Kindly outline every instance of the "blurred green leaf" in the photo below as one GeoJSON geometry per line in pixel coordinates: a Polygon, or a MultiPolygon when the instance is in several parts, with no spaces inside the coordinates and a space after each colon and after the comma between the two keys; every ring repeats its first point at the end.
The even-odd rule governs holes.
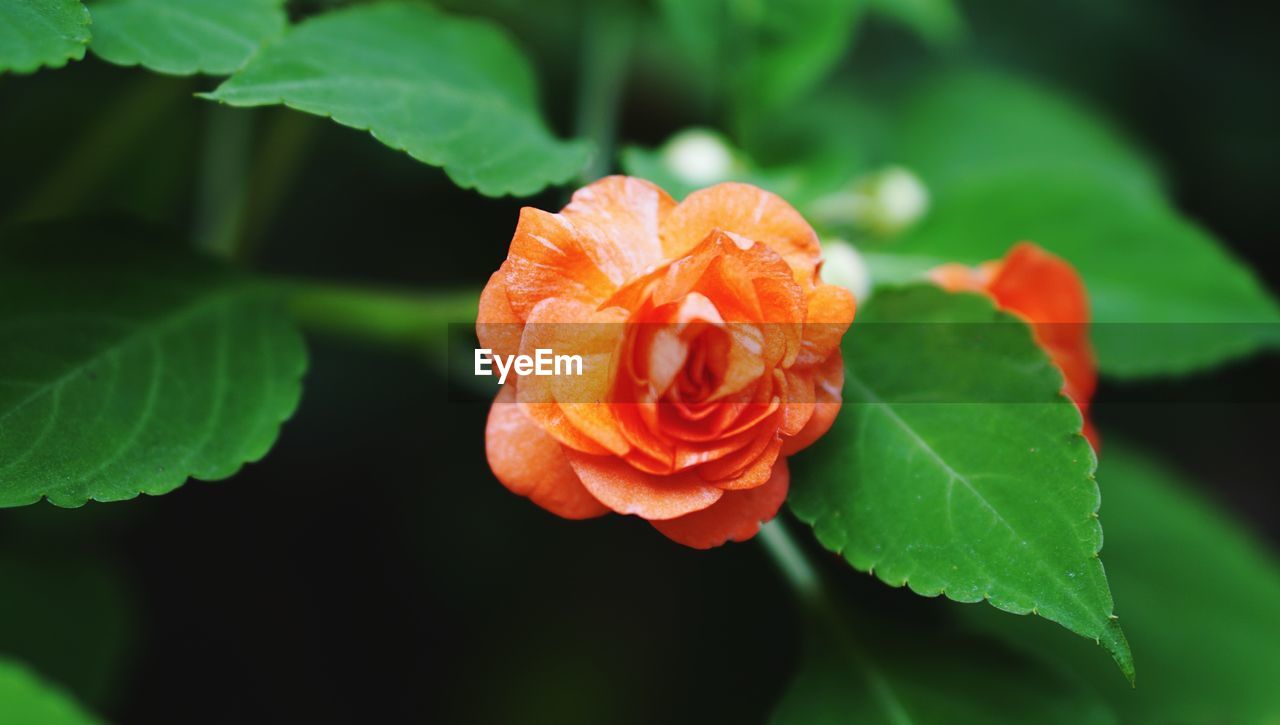
{"type": "Polygon", "coordinates": [[[1005,175],[1015,168],[1050,176],[1057,172],[1084,168],[1155,193],[1162,187],[1155,167],[1110,125],[1079,104],[1016,77],[980,70],[941,72],[910,95],[895,128],[893,143],[896,163],[904,164],[923,177],[937,194],[944,195],[955,187],[964,187],[992,175],[1005,175]]]}
{"type": "Polygon", "coordinates": [[[800,669],[771,719],[778,725],[807,725],[855,723],[1049,723],[1114,723],[1118,720],[1099,697],[1071,677],[1026,657],[979,638],[932,638],[926,643],[880,642],[874,649],[853,644],[825,629],[813,632],[806,642],[806,653],[800,669]]]}
{"type": "Polygon", "coordinates": [[[79,506],[87,500],[111,501],[167,493],[191,477],[212,481],[233,475],[243,463],[260,459],[273,444],[281,424],[296,408],[306,356],[302,341],[273,289],[171,248],[137,241],[133,234],[113,232],[99,224],[21,229],[0,240],[0,506],[25,505],[45,497],[59,506],[79,506]]]}
{"type": "Polygon", "coordinates": [[[894,20],[915,31],[924,39],[937,46],[946,46],[954,44],[965,35],[966,29],[963,17],[955,0],[870,0],[870,8],[874,13],[894,20]]]}
{"type": "Polygon", "coordinates": [[[1129,678],[1133,677],[1132,656],[1113,614],[1113,602],[1098,554],[1102,544],[1094,453],[1081,434],[1080,412],[1061,395],[1062,377],[1033,339],[1027,326],[994,309],[990,300],[976,295],[947,293],[925,285],[878,292],[860,312],[845,339],[844,408],[834,428],[810,454],[798,457],[789,501],[796,516],[813,526],[819,541],[858,569],[928,597],[943,594],[959,603],[987,600],[996,608],[1017,614],[1036,613],[1104,646],[1129,678]]]}
{"type": "MultiPolygon", "coordinates": [[[[128,593],[110,560],[100,558],[84,547],[69,547],[55,553],[49,550],[85,531],[83,516],[61,530],[41,529],[28,523],[26,530],[13,531],[23,523],[14,521],[11,512],[4,522],[9,535],[5,553],[0,555],[0,582],[5,595],[0,598],[0,651],[19,659],[75,692],[85,703],[102,709],[109,704],[127,673],[127,663],[135,628],[128,593]]],[[[21,511],[49,510],[64,516],[68,511],[36,506],[21,511]]],[[[89,528],[89,538],[101,542],[103,531],[89,528]]]]}
{"type": "Polygon", "coordinates": [[[589,145],[582,141],[562,141],[552,136],[537,113],[534,77],[528,63],[503,31],[487,22],[449,17],[421,3],[383,2],[334,11],[299,24],[206,97],[236,106],[284,105],[310,113],[331,117],[341,124],[370,131],[375,138],[426,163],[443,167],[455,184],[489,195],[529,195],[551,184],[565,183],[583,168],[589,156],[589,145]]]}
{"type": "Polygon", "coordinates": [[[788,104],[819,83],[845,52],[865,0],[660,0],[664,22],[682,46],[706,93],[724,92],[734,114],[744,118],[788,104]]]}
{"type": "MultiPolygon", "coordinates": [[[[1120,377],[1190,372],[1280,343],[1280,309],[1253,274],[1198,227],[1180,217],[1161,200],[1116,178],[1075,169],[1038,172],[1013,169],[937,192],[924,222],[882,251],[908,258],[892,276],[950,261],[972,264],[1001,257],[1018,240],[1032,240],[1071,262],[1082,274],[1089,291],[1093,320],[1093,336],[1102,372],[1120,377]]],[[[870,257],[875,277],[882,257],[870,257]]]]}
{"type": "Polygon", "coordinates": [[[141,65],[151,70],[174,75],[189,75],[194,73],[227,74],[237,70],[265,43],[279,36],[287,22],[282,0],[91,0],[90,5],[94,22],[91,50],[105,60],[120,65],[141,65]]]}
{"type": "Polygon", "coordinates": [[[0,72],[9,71],[20,73],[31,73],[43,66],[61,67],[71,60],[81,59],[90,40],[90,14],[80,0],[0,0],[0,72]]]}
{"type": "Polygon", "coordinates": [[[1022,82],[985,72],[943,74],[912,98],[897,130],[894,157],[923,178],[931,196],[931,209],[922,223],[891,243],[873,249],[873,271],[878,281],[894,281],[945,262],[975,263],[1001,257],[1016,241],[1031,240],[1068,260],[1080,271],[1090,292],[1100,366],[1104,373],[1121,376],[1183,373],[1210,366],[1280,342],[1280,309],[1247,267],[1231,257],[1211,236],[1179,215],[1163,198],[1160,178],[1151,164],[1103,122],[1066,100],[1022,82]]]}
{"type": "Polygon", "coordinates": [[[1101,457],[1100,478],[1107,518],[1106,563],[1118,599],[1123,605],[1125,629],[1142,658],[1142,675],[1136,689],[1114,681],[1097,652],[1039,622],[996,620],[979,611],[965,611],[971,623],[1022,649],[1059,660],[1093,684],[1120,713],[1126,723],[1280,722],[1280,565],[1273,553],[1173,472],[1120,441],[1108,438],[1101,457]]]}
{"type": "Polygon", "coordinates": [[[25,665],[0,657],[0,722],[17,724],[64,725],[79,725],[101,722],[97,718],[87,713],[68,695],[59,688],[43,681],[25,665]]]}

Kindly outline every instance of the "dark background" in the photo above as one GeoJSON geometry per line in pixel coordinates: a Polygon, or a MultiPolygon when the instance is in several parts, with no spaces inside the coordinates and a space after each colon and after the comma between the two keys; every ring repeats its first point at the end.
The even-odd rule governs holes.
{"type": "MultiPolygon", "coordinates": [[[[0,512],[0,651],[25,659],[109,718],[124,722],[210,722],[446,719],[477,722],[756,721],[769,711],[794,671],[800,644],[795,605],[769,559],[755,542],[697,553],[675,545],[633,518],[567,523],[508,493],[488,472],[482,449],[486,406],[452,402],[444,383],[413,351],[385,351],[314,337],[304,402],[269,456],[225,483],[192,482],[164,497],[64,511],[45,505],[0,512]]],[[[1280,120],[1274,75],[1280,66],[1272,16],[1261,2],[970,2],[973,43],[956,54],[1010,66],[1057,84],[1105,111],[1162,163],[1178,206],[1224,239],[1277,290],[1280,283],[1273,219],[1280,120]]],[[[297,175],[277,181],[256,177],[244,228],[258,240],[258,266],[271,272],[428,287],[481,284],[503,259],[520,204],[559,208],[561,190],[522,202],[490,199],[452,187],[441,173],[374,143],[366,135],[282,111],[253,112],[254,157],[298,146],[297,175]]],[[[89,59],[56,72],[0,79],[0,215],[125,212],[188,234],[201,213],[201,140],[220,111],[188,94],[213,86],[213,79],[167,79],[89,59]]],[[[1104,435],[1134,439],[1173,463],[1270,540],[1280,545],[1274,452],[1277,386],[1275,355],[1182,380],[1102,388],[1095,413],[1104,435]]],[[[639,70],[626,87],[622,136],[649,145],[704,117],[671,100],[660,76],[639,70]]],[[[951,605],[890,589],[812,547],[825,572],[862,605],[898,616],[938,617],[951,605]]],[[[871,21],[847,64],[861,69],[939,62],[939,55],[894,25],[871,21]]],[[[574,77],[564,49],[517,31],[542,66],[545,105],[562,132],[568,128],[574,77]]],[[[576,20],[550,18],[571,38],[576,20]]]]}

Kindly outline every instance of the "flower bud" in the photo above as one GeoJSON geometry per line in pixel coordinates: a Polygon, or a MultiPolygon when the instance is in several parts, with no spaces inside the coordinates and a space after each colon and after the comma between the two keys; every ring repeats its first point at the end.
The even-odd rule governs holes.
{"type": "Polygon", "coordinates": [[[695,128],[680,132],[669,140],[663,149],[662,156],[664,165],[682,181],[693,186],[704,186],[728,180],[737,166],[733,151],[723,136],[711,130],[695,128]]]}
{"type": "Polygon", "coordinates": [[[893,166],[858,179],[839,191],[828,195],[815,202],[811,213],[820,223],[836,226],[848,226],[880,236],[891,236],[905,230],[919,220],[927,210],[929,201],[928,191],[918,177],[906,168],[893,166]]]}
{"type": "Polygon", "coordinates": [[[870,271],[863,257],[851,243],[841,239],[834,239],[823,244],[823,264],[821,272],[823,280],[827,283],[841,286],[849,290],[859,304],[864,303],[869,297],[872,289],[870,271]]]}

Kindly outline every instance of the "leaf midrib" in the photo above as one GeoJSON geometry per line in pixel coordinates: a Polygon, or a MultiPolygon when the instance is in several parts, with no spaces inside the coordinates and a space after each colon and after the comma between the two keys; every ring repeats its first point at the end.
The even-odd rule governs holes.
{"type": "MultiPolygon", "coordinates": [[[[1034,539],[1025,539],[972,484],[949,464],[897,413],[892,404],[882,399],[846,365],[845,374],[845,385],[853,387],[871,403],[879,406],[890,419],[917,444],[920,449],[924,452],[952,479],[961,481],[985,508],[991,511],[1016,539],[1022,541],[1034,541],[1034,539]]],[[[1055,589],[1065,594],[1088,616],[1091,608],[1081,599],[1079,594],[1070,588],[1061,587],[1055,576],[1049,576],[1046,581],[1053,583],[1055,589]]],[[[1037,547],[1036,566],[1053,574],[1044,559],[1043,554],[1037,547]]],[[[1104,632],[1107,622],[1099,622],[1099,637],[1104,632]]],[[[1037,603],[1033,611],[1038,613],[1039,606],[1037,603]]],[[[1006,581],[1003,586],[1012,589],[1006,581]]],[[[1033,595],[1028,599],[1035,600],[1033,595]]]]}

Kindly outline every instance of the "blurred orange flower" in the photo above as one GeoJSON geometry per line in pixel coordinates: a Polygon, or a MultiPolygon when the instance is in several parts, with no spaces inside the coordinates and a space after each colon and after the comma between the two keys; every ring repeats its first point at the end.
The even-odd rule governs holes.
{"type": "Polygon", "coordinates": [[[1063,393],[1079,407],[1084,419],[1083,433],[1097,451],[1100,439],[1088,416],[1088,409],[1097,384],[1096,360],[1089,338],[1088,323],[1090,319],[1087,291],[1080,276],[1068,262],[1029,242],[1023,242],[1014,246],[1002,260],[984,262],[976,268],[958,264],[947,264],[934,269],[930,275],[936,283],[949,291],[977,291],[989,295],[998,307],[1023,319],[1032,325],[1035,337],[1064,376],[1063,393]]]}
{"type": "Polygon", "coordinates": [[[506,260],[491,278],[481,298],[477,326],[479,341],[496,355],[532,354],[539,349],[579,353],[586,363],[581,375],[521,376],[506,383],[492,405],[486,431],[486,452],[493,472],[504,486],[565,518],[589,518],[612,511],[642,517],[672,540],[701,549],[750,538],[776,513],[786,496],[789,479],[786,457],[812,443],[831,427],[840,405],[843,370],[839,344],[854,315],[854,299],[845,289],[820,282],[821,251],[816,234],[798,213],[777,196],[746,184],[722,184],[696,192],[678,204],[659,187],[638,179],[614,175],[579,190],[559,214],[523,208],[506,260]]]}

